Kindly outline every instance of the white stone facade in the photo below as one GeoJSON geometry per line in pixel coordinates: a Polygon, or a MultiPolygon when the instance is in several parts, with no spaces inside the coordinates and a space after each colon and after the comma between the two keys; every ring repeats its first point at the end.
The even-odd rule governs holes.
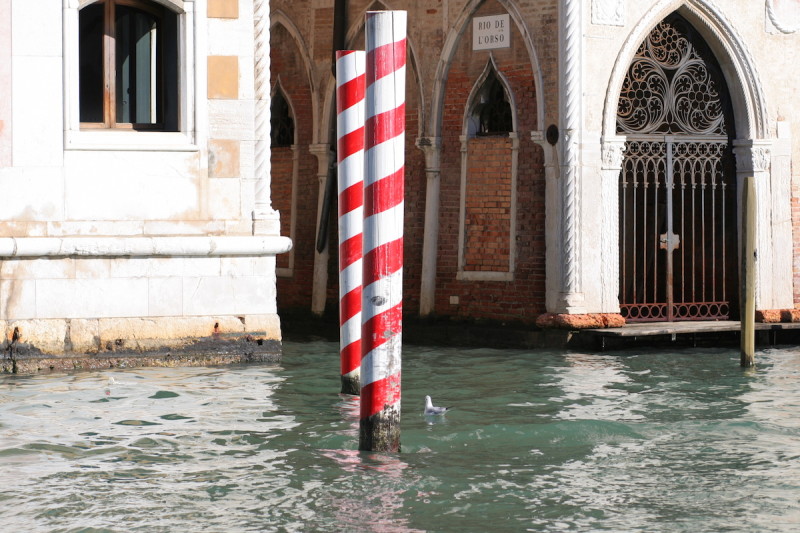
{"type": "MultiPolygon", "coordinates": [[[[796,35],[765,31],[768,17],[764,2],[736,0],[661,0],[653,3],[625,2],[623,27],[585,23],[583,108],[585,112],[584,134],[589,143],[583,154],[583,198],[604,197],[616,202],[618,165],[611,156],[607,162],[600,154],[612,152],[625,138],[615,133],[615,122],[620,88],[633,54],[652,28],[670,13],[677,11],[703,36],[721,65],[732,98],[736,133],[734,142],[739,180],[748,175],[756,175],[758,188],[757,309],[785,309],[794,307],[793,286],[792,190],[793,178],[791,161],[800,155],[800,146],[792,140],[790,124],[798,114],[797,85],[791,74],[800,52],[800,41],[796,35]]],[[[587,286],[598,288],[587,292],[586,298],[590,308],[614,312],[616,288],[607,289],[618,277],[617,218],[604,213],[605,208],[616,211],[615,205],[587,213],[582,233],[588,237],[583,247],[589,255],[584,263],[587,286]],[[597,246],[593,243],[612,241],[611,246],[597,246]]]]}
{"type": "Polygon", "coordinates": [[[15,327],[30,348],[49,354],[103,352],[112,342],[136,350],[153,350],[182,345],[220,333],[247,334],[271,340],[280,339],[275,290],[275,256],[290,249],[291,241],[278,235],[278,214],[269,208],[269,167],[256,174],[255,59],[270,51],[256,48],[253,1],[225,2],[220,16],[218,2],[202,0],[160,0],[155,4],[172,12],[177,21],[177,127],[170,131],[90,128],[81,123],[79,104],[79,11],[93,3],[89,0],[0,0],[0,156],[0,329],[9,340],[15,327]],[[217,64],[232,65],[234,70],[216,72],[217,64]],[[257,207],[256,191],[260,188],[263,199],[257,207]]]}

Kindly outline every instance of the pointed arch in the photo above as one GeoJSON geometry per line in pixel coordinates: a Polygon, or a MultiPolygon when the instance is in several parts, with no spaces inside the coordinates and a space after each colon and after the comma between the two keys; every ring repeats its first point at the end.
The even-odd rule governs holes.
{"type": "Polygon", "coordinates": [[[618,174],[619,288],[620,312],[627,321],[725,320],[735,316],[737,307],[738,263],[736,234],[737,196],[737,174],[732,149],[735,136],[735,117],[730,104],[728,88],[713,52],[695,27],[681,13],[672,12],[659,22],[641,44],[631,64],[619,98],[617,132],[626,137],[621,170],[618,174]]]}
{"type": "Polygon", "coordinates": [[[603,138],[610,139],[615,137],[617,111],[619,96],[629,65],[641,43],[658,23],[671,13],[676,12],[685,18],[705,40],[718,60],[729,89],[734,112],[737,137],[741,139],[760,139],[766,137],[768,130],[765,97],[754,62],[741,38],[719,9],[709,0],[659,0],[645,15],[634,28],[620,50],[609,81],[604,108],[603,127],[603,138]]]}
{"type": "Polygon", "coordinates": [[[296,115],[293,103],[287,92],[282,86],[279,74],[271,89],[270,95],[271,105],[271,127],[270,131],[271,141],[271,146],[289,146],[296,145],[298,141],[297,129],[294,123],[294,118],[296,115]],[[287,107],[289,118],[291,122],[291,143],[281,143],[276,145],[276,135],[274,130],[277,122],[281,122],[282,118],[277,116],[275,107],[276,103],[276,97],[280,97],[287,107]]]}
{"type": "MultiPolygon", "coordinates": [[[[312,115],[312,124],[317,124],[319,121],[318,90],[319,84],[315,76],[309,51],[300,31],[291,19],[282,10],[275,10],[270,15],[270,32],[272,32],[272,28],[279,25],[283,27],[295,41],[300,56],[303,62],[307,80],[308,80],[311,95],[312,115]]],[[[319,138],[317,128],[312,128],[312,144],[318,142],[317,139],[319,138]]]]}
{"type": "MultiPolygon", "coordinates": [[[[464,8],[458,18],[449,31],[444,43],[435,74],[429,126],[429,136],[434,137],[440,137],[442,132],[442,123],[446,86],[451,62],[463,35],[469,26],[469,22],[474,14],[486,0],[470,0],[464,8]]],[[[544,130],[544,110],[543,79],[539,61],[530,33],[520,12],[513,0],[497,0],[510,15],[522,37],[528,54],[535,84],[536,110],[537,108],[536,126],[537,130],[544,130]]]]}
{"type": "Polygon", "coordinates": [[[511,128],[510,132],[518,132],[517,106],[516,105],[515,96],[511,90],[509,81],[497,66],[493,55],[491,53],[486,66],[474,85],[467,100],[463,121],[464,135],[472,137],[476,131],[471,124],[477,100],[490,76],[494,76],[500,84],[504,92],[506,101],[510,105],[511,121],[511,128]]]}

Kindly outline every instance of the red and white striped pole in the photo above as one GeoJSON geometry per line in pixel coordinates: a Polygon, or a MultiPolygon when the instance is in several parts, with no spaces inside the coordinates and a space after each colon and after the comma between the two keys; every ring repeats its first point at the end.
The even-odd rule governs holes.
{"type": "Polygon", "coordinates": [[[359,449],[373,451],[400,451],[400,437],[402,290],[404,193],[406,31],[407,14],[403,11],[382,11],[366,13],[366,96],[364,212],[364,255],[362,313],[361,405],[359,440],[359,449]]]}
{"type": "Polygon", "coordinates": [[[339,236],[339,284],[341,393],[356,395],[360,394],[362,278],[364,147],[364,110],[366,53],[362,51],[336,51],[337,113],[338,212],[339,236]]]}

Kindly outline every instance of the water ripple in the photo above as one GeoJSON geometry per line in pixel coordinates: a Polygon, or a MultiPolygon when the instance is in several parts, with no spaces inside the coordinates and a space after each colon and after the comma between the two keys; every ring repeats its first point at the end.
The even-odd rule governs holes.
{"type": "Polygon", "coordinates": [[[377,454],[358,452],[359,398],[339,394],[337,345],[320,342],[286,345],[282,365],[211,368],[117,370],[107,372],[27,377],[0,377],[0,515],[5,531],[220,531],[622,531],[784,531],[797,529],[800,517],[800,350],[782,349],[760,351],[755,372],[741,372],[737,352],[720,349],[649,353],[593,353],[407,347],[404,354],[402,454],[377,454]],[[420,415],[424,394],[456,408],[435,423],[420,415]]]}

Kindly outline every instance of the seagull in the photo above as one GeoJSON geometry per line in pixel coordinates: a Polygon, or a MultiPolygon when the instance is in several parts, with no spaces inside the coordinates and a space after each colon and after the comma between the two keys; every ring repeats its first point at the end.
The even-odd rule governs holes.
{"type": "Polygon", "coordinates": [[[452,407],[437,407],[433,405],[430,396],[425,396],[425,402],[424,415],[428,416],[443,415],[452,407]]]}

